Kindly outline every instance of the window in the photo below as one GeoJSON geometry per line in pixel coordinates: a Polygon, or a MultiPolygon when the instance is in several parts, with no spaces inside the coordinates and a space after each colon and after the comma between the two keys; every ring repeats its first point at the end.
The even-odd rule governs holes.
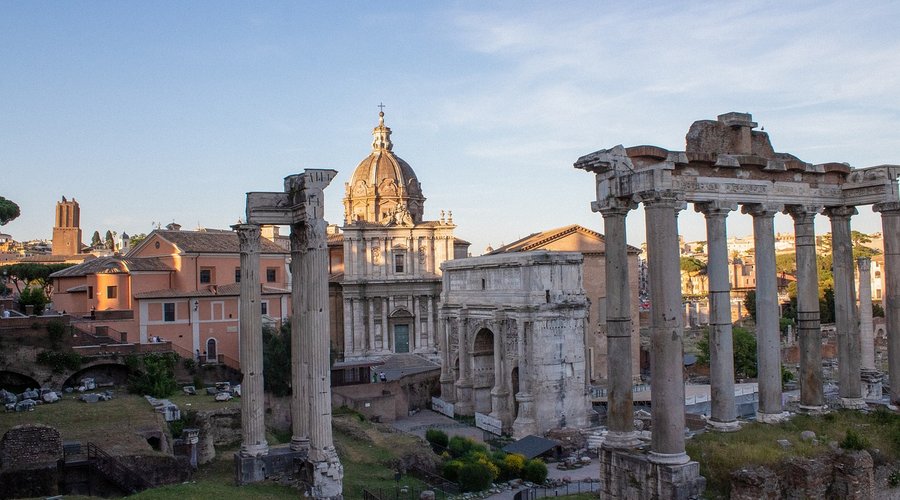
{"type": "Polygon", "coordinates": [[[271,267],[270,267],[266,269],[266,280],[268,283],[272,283],[276,282],[277,274],[277,268],[271,267]]]}
{"type": "Polygon", "coordinates": [[[88,297],[87,298],[89,299],[93,299],[94,297],[94,291],[93,286],[88,286],[87,293],[88,297]]]}
{"type": "Polygon", "coordinates": [[[403,273],[404,271],[405,253],[396,253],[394,256],[394,269],[395,273],[403,273]]]}
{"type": "Polygon", "coordinates": [[[261,301],[261,314],[266,315],[268,314],[268,302],[266,301],[261,301]]]}
{"type": "Polygon", "coordinates": [[[163,303],[163,321],[168,322],[175,322],[175,303],[163,303]]]}
{"type": "Polygon", "coordinates": [[[116,299],[117,297],[117,286],[107,286],[107,298],[110,299],[116,299]]]}
{"type": "Polygon", "coordinates": [[[200,268],[199,280],[201,284],[209,284],[213,282],[213,272],[212,268],[200,268]]]}
{"type": "Polygon", "coordinates": [[[237,267],[236,269],[235,267],[235,272],[234,277],[235,283],[240,283],[241,281],[241,271],[239,267],[237,267]]]}

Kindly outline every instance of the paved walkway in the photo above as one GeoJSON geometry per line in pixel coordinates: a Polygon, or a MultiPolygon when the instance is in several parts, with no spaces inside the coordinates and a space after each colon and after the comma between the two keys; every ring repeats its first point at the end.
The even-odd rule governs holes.
{"type": "MultiPolygon", "coordinates": [[[[431,410],[422,410],[411,416],[396,420],[392,423],[393,427],[402,432],[416,435],[424,438],[426,431],[431,428],[436,428],[444,431],[450,436],[460,436],[472,438],[479,442],[483,442],[483,430],[459,422],[431,410]]],[[[567,479],[573,483],[583,480],[591,479],[596,480],[599,475],[599,461],[594,457],[590,464],[574,470],[558,470],[555,463],[548,464],[548,479],[567,479]]],[[[495,500],[513,500],[516,492],[520,491],[525,488],[520,488],[515,490],[505,491],[485,498],[495,500]]],[[[568,491],[575,494],[578,490],[577,485],[570,484],[568,491]]],[[[560,496],[566,494],[566,486],[557,489],[560,496]]],[[[587,486],[582,486],[582,491],[586,491],[587,486]]],[[[551,492],[545,496],[556,496],[551,492]]]]}

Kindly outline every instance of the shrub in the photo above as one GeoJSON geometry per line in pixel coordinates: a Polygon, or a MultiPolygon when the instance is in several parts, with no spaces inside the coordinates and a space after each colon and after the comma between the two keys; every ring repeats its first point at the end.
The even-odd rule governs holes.
{"type": "Polygon", "coordinates": [[[444,449],[446,449],[449,443],[449,438],[445,431],[438,429],[427,429],[425,436],[426,440],[430,443],[435,453],[440,453],[444,449]]]}
{"type": "Polygon", "coordinates": [[[449,439],[448,446],[451,456],[458,458],[466,455],[474,449],[476,443],[470,438],[459,436],[454,436],[449,439]]]}
{"type": "Polygon", "coordinates": [[[62,321],[58,320],[53,320],[47,323],[46,327],[48,334],[48,339],[50,343],[54,348],[58,347],[58,346],[63,339],[65,332],[65,325],[62,321]]]}
{"type": "Polygon", "coordinates": [[[871,443],[863,436],[852,429],[847,429],[845,438],[839,444],[841,448],[848,450],[856,450],[854,451],[864,450],[871,447],[871,443]]]}
{"type": "Polygon", "coordinates": [[[177,355],[170,354],[147,354],[136,364],[137,359],[126,357],[126,364],[131,371],[129,375],[129,392],[142,395],[150,395],[156,398],[165,398],[175,393],[179,389],[174,375],[174,371],[177,355]],[[131,368],[137,365],[141,368],[131,368]]]}
{"type": "Polygon", "coordinates": [[[520,454],[508,454],[503,458],[502,476],[505,478],[513,478],[520,477],[527,458],[520,454]]]}
{"type": "Polygon", "coordinates": [[[537,484],[541,484],[545,481],[548,472],[546,464],[542,461],[538,459],[527,460],[522,468],[522,479],[537,484]]]}
{"type": "Polygon", "coordinates": [[[67,351],[63,352],[55,351],[41,351],[36,358],[37,363],[50,367],[54,373],[62,373],[65,371],[74,371],[80,368],[81,364],[83,363],[83,359],[81,355],[75,352],[67,351]]]}
{"type": "Polygon", "coordinates": [[[482,462],[471,462],[462,466],[459,472],[459,482],[461,490],[470,492],[477,491],[481,491],[491,486],[493,480],[490,470],[486,464],[482,462]]]}
{"type": "Polygon", "coordinates": [[[34,305],[34,315],[41,316],[48,301],[47,297],[41,287],[26,287],[20,294],[19,299],[19,303],[23,313],[26,305],[34,305]]]}
{"type": "Polygon", "coordinates": [[[196,367],[196,362],[194,359],[190,358],[185,358],[182,363],[185,370],[186,370],[192,374],[195,373],[196,367]]]}
{"type": "Polygon", "coordinates": [[[450,460],[444,464],[442,472],[444,477],[448,480],[456,483],[459,479],[459,474],[464,464],[461,460],[450,460]]]}

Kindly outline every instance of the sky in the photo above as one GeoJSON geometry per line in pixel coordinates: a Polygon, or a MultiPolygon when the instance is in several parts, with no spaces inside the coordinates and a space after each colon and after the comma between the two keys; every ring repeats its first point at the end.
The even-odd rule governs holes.
{"type": "MultiPolygon", "coordinates": [[[[673,2],[480,2],[179,2],[32,2],[0,0],[0,194],[20,205],[22,216],[0,229],[19,241],[51,237],[55,202],[63,196],[79,201],[85,242],[94,231],[139,234],[174,221],[186,228],[225,228],[244,216],[246,191],[281,191],[284,177],[311,168],[331,168],[340,172],[325,193],[327,221],[342,225],[344,185],[358,163],[369,154],[380,102],[393,133],[394,152],[414,167],[426,197],[425,219],[436,220],[441,210],[452,211],[457,236],[471,242],[474,255],[533,233],[574,223],[602,232],[602,217],[589,209],[595,194],[593,175],[573,168],[576,158],[604,147],[650,144],[681,151],[690,123],[731,111],[748,112],[768,132],[775,148],[811,163],[846,162],[855,167],[900,163],[900,2],[673,2]]],[[[679,215],[680,233],[689,241],[705,239],[703,217],[688,209],[679,215]]],[[[628,216],[628,241],[636,245],[646,240],[643,213],[639,210],[628,216]]],[[[852,228],[866,232],[880,231],[879,216],[862,206],[852,228]]],[[[730,237],[752,233],[751,216],[733,213],[727,225],[730,237]]],[[[775,230],[791,231],[791,218],[779,214],[775,230]]],[[[827,217],[819,216],[816,231],[829,232],[827,217]]]]}

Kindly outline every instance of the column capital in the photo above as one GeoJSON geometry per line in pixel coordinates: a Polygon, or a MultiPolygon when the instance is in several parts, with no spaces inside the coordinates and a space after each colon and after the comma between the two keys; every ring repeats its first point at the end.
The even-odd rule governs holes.
{"type": "Polygon", "coordinates": [[[856,207],[852,206],[840,206],[836,207],[826,207],[823,213],[830,218],[833,219],[849,218],[854,215],[858,214],[856,207]]]}
{"type": "Polygon", "coordinates": [[[896,215],[900,214],[900,202],[883,202],[872,205],[872,210],[876,212],[880,212],[884,215],[896,215]]]}
{"type": "Polygon", "coordinates": [[[658,189],[656,190],[644,191],[636,195],[638,201],[642,202],[648,208],[671,208],[677,211],[685,209],[686,205],[684,193],[672,190],[658,189]]]}
{"type": "Polygon", "coordinates": [[[871,257],[857,257],[857,264],[860,271],[870,272],[871,264],[871,257]]]}
{"type": "Polygon", "coordinates": [[[240,251],[245,253],[254,252],[259,252],[261,247],[260,242],[261,229],[259,225],[255,224],[238,224],[230,226],[237,233],[240,244],[240,251]]]}
{"type": "Polygon", "coordinates": [[[748,214],[754,217],[773,218],[775,214],[784,211],[784,206],[779,204],[758,203],[760,204],[744,204],[742,207],[742,214],[748,214]]]}
{"type": "Polygon", "coordinates": [[[702,213],[707,217],[726,217],[731,211],[735,211],[737,208],[737,203],[718,200],[714,201],[694,203],[695,212],[702,213]]]}
{"type": "Polygon", "coordinates": [[[783,212],[791,216],[796,224],[812,224],[816,215],[822,211],[822,206],[800,205],[786,205],[783,212]]]}
{"type": "Polygon", "coordinates": [[[602,217],[626,216],[629,211],[637,208],[637,203],[630,199],[622,198],[606,198],[602,203],[598,201],[592,202],[591,205],[593,211],[601,213],[602,217]]]}

